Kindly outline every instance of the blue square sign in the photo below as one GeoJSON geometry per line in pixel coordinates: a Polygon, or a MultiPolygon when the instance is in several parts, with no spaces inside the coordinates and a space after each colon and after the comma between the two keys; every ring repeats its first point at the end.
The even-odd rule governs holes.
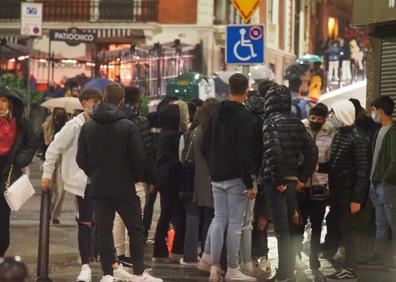
{"type": "Polygon", "coordinates": [[[261,64],[265,63],[265,50],[264,25],[227,25],[226,42],[226,64],[238,64],[242,65],[255,64],[261,64]]]}

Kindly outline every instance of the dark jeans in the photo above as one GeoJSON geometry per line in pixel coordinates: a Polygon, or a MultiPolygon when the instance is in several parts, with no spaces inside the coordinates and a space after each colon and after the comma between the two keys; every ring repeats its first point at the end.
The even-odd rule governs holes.
{"type": "Polygon", "coordinates": [[[185,201],[186,219],[186,228],[184,246],[184,262],[197,262],[198,254],[197,246],[199,238],[201,238],[201,249],[204,250],[205,246],[205,242],[209,227],[214,215],[214,209],[207,207],[197,206],[195,202],[189,201],[185,201]],[[201,236],[199,236],[199,231],[200,223],[202,223],[201,236]]]}
{"type": "Polygon", "coordinates": [[[151,227],[153,214],[154,209],[154,205],[157,197],[158,192],[156,191],[152,193],[151,193],[146,196],[146,201],[144,209],[143,219],[143,223],[145,230],[145,235],[147,238],[148,234],[148,233],[151,227]]]}
{"type": "Polygon", "coordinates": [[[334,208],[330,205],[330,209],[328,214],[326,217],[326,230],[327,230],[325,238],[324,247],[325,251],[329,252],[331,256],[335,254],[341,242],[341,237],[340,233],[339,226],[334,208]]]}
{"type": "Polygon", "coordinates": [[[287,183],[287,189],[283,192],[279,192],[274,185],[268,184],[265,185],[265,192],[274,229],[278,243],[278,265],[277,276],[280,281],[294,276],[295,266],[296,252],[294,243],[297,230],[291,219],[291,214],[295,211],[296,195],[296,182],[291,181],[287,183]]]}
{"type": "Polygon", "coordinates": [[[4,257],[5,253],[7,250],[10,244],[10,209],[6,201],[5,200],[4,196],[1,192],[0,197],[0,257],[4,257]]]}
{"type": "Polygon", "coordinates": [[[311,232],[310,253],[310,262],[311,266],[317,266],[321,235],[322,225],[325,213],[326,207],[326,201],[317,201],[311,200],[309,187],[297,194],[297,199],[301,216],[302,218],[303,224],[298,227],[299,235],[300,235],[299,246],[301,246],[303,241],[305,228],[309,218],[311,223],[312,233],[311,232]]]}
{"type": "Polygon", "coordinates": [[[354,240],[355,226],[355,215],[352,215],[350,211],[350,201],[343,199],[342,201],[342,196],[337,196],[334,198],[338,200],[331,202],[331,210],[333,219],[338,223],[338,228],[342,243],[345,245],[345,261],[343,267],[348,268],[355,269],[356,264],[355,259],[355,244],[354,240]]]}
{"type": "Polygon", "coordinates": [[[144,271],[144,229],[142,221],[140,201],[136,194],[132,194],[126,197],[102,198],[93,198],[94,208],[94,213],[96,221],[96,225],[99,247],[100,245],[99,251],[101,259],[102,269],[105,275],[113,275],[113,270],[112,265],[116,262],[112,229],[116,211],[119,214],[127,229],[130,240],[130,250],[132,263],[134,267],[134,274],[141,275],[144,271]]]}
{"type": "Polygon", "coordinates": [[[266,229],[262,231],[256,226],[253,227],[252,236],[252,259],[256,260],[262,257],[268,257],[269,248],[268,247],[268,240],[267,227],[266,229]]]}
{"type": "Polygon", "coordinates": [[[178,193],[172,192],[171,193],[169,189],[160,190],[160,198],[161,212],[159,220],[157,226],[155,235],[154,250],[153,258],[167,258],[169,254],[166,242],[166,240],[171,220],[174,224],[175,232],[176,232],[171,253],[176,254],[183,254],[184,243],[185,229],[185,213],[184,206],[183,202],[179,198],[178,193]]]}
{"type": "MultiPolygon", "coordinates": [[[[254,214],[254,221],[252,233],[252,258],[256,260],[257,259],[263,257],[268,257],[269,248],[268,247],[268,233],[267,235],[268,223],[264,230],[260,230],[257,225],[257,220],[261,217],[265,218],[265,219],[269,220],[269,215],[268,206],[265,195],[262,191],[257,194],[255,203],[254,214]]],[[[260,187],[259,190],[264,188],[265,187],[260,187]]]]}
{"type": "Polygon", "coordinates": [[[92,198],[89,193],[90,193],[90,185],[87,185],[85,192],[84,198],[76,196],[77,200],[78,210],[79,213],[78,218],[76,218],[78,225],[78,242],[80,255],[82,264],[88,264],[90,260],[91,249],[92,243],[92,238],[91,234],[93,222],[93,205],[92,198]]]}

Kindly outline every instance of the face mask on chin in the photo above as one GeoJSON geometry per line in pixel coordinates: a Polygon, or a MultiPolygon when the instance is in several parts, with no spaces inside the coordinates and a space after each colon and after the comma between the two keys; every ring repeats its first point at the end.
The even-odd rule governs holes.
{"type": "Polygon", "coordinates": [[[7,112],[1,113],[0,112],[0,117],[4,118],[5,117],[9,114],[9,110],[5,111],[7,112]]]}
{"type": "Polygon", "coordinates": [[[380,120],[379,119],[374,112],[372,112],[371,117],[374,122],[379,123],[380,123],[380,120]]]}

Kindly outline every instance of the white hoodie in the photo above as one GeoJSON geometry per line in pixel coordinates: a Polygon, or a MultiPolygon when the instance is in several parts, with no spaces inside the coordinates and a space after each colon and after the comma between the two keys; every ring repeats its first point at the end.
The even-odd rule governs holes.
{"type": "Polygon", "coordinates": [[[52,179],[53,173],[54,173],[57,160],[61,157],[62,159],[61,173],[64,184],[64,189],[69,192],[80,197],[84,197],[84,195],[87,183],[87,177],[83,171],[79,167],[76,161],[76,158],[78,146],[78,138],[82,127],[86,121],[84,114],[83,112],[65,124],[65,126],[56,134],[54,139],[47,149],[45,159],[46,159],[43,166],[43,178],[52,179]]]}
{"type": "Polygon", "coordinates": [[[353,104],[353,103],[348,100],[340,100],[333,104],[332,108],[335,114],[335,118],[343,125],[341,126],[352,126],[355,122],[355,108],[353,104]]]}

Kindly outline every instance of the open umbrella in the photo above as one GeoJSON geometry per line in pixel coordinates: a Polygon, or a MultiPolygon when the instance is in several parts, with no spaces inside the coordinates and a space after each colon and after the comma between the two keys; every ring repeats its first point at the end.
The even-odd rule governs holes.
{"type": "Polygon", "coordinates": [[[65,109],[67,113],[73,114],[76,110],[83,110],[82,106],[78,98],[72,97],[61,97],[63,98],[58,98],[50,99],[41,104],[41,107],[43,107],[51,111],[55,108],[61,108],[65,109]]]}
{"type": "Polygon", "coordinates": [[[250,77],[251,79],[256,81],[261,80],[271,80],[271,81],[275,79],[275,76],[273,72],[268,66],[263,65],[259,65],[257,66],[251,67],[250,70],[251,75],[250,77]]]}
{"type": "Polygon", "coordinates": [[[288,66],[285,72],[284,78],[287,80],[293,80],[298,79],[306,73],[309,69],[309,65],[300,63],[295,63],[289,66],[288,66]]]}
{"type": "Polygon", "coordinates": [[[297,62],[308,63],[321,63],[322,61],[320,57],[316,55],[311,54],[307,54],[303,56],[298,58],[297,61],[297,62]]]}
{"type": "Polygon", "coordinates": [[[87,82],[84,86],[84,88],[94,88],[102,92],[103,94],[107,85],[108,85],[113,82],[112,81],[108,79],[104,78],[98,78],[91,80],[87,82]]]}

